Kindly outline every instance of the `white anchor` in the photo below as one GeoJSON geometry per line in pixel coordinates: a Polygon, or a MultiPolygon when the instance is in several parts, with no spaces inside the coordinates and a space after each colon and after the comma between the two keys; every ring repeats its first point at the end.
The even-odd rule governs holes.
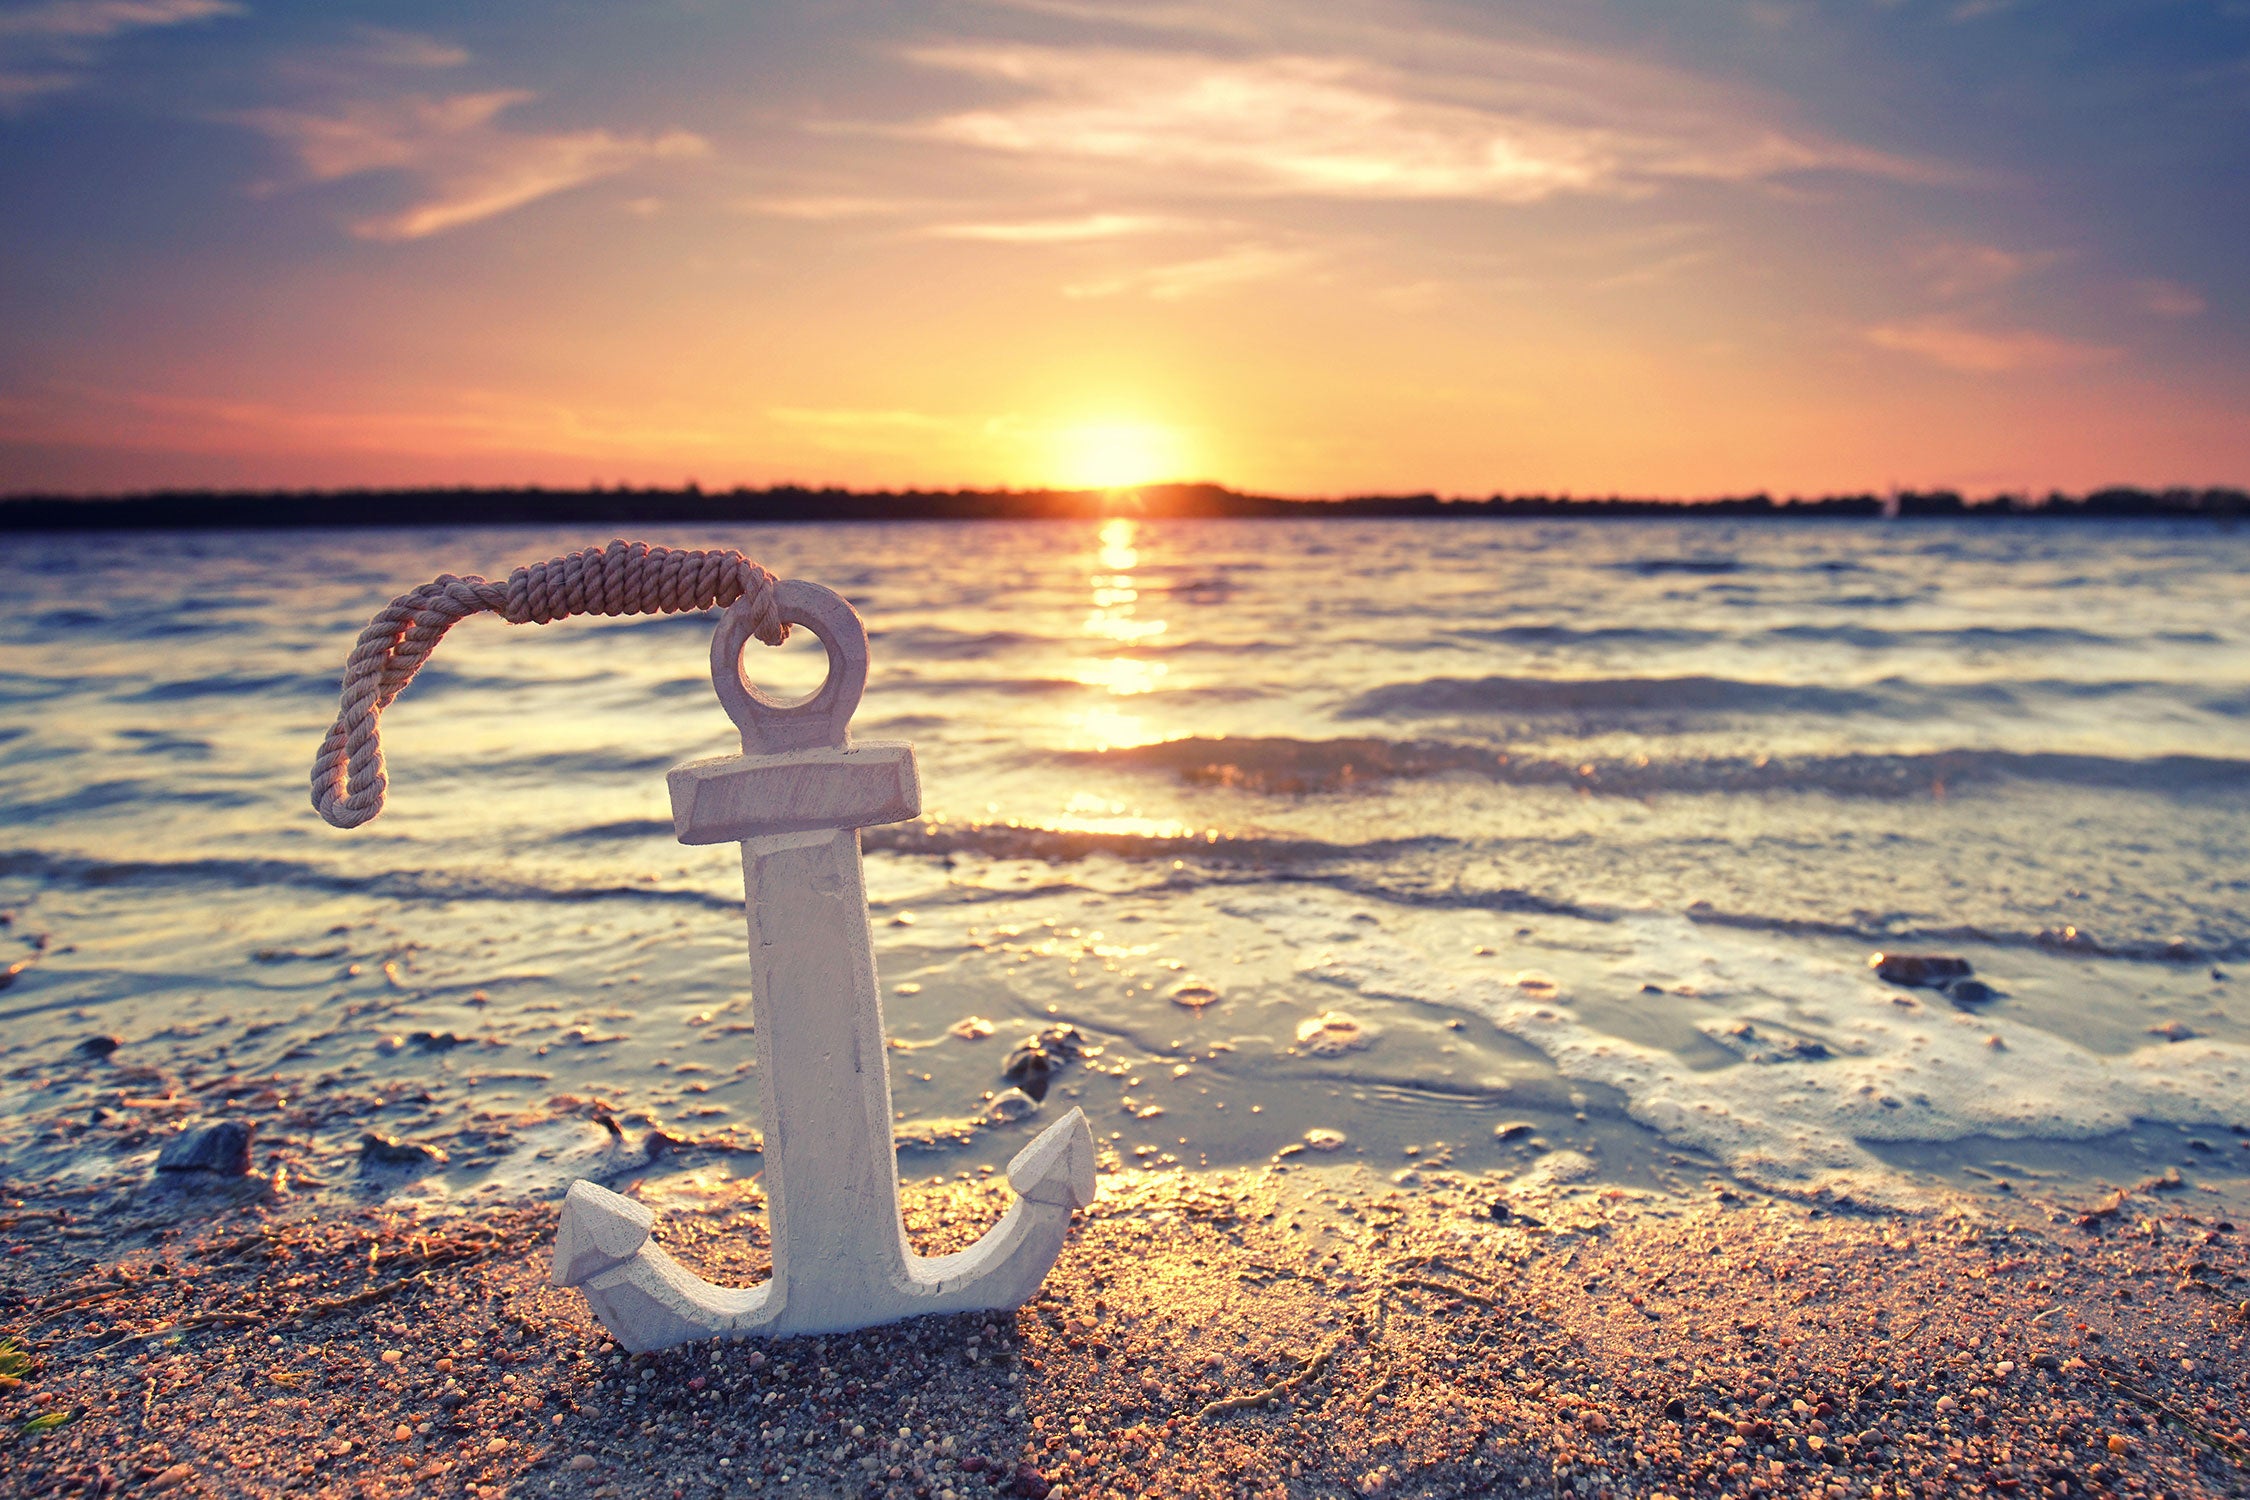
{"type": "Polygon", "coordinates": [[[917,817],[921,790],[911,745],[903,741],[853,742],[847,728],[865,686],[869,655],[865,626],[846,600],[818,584],[786,580],[774,592],[783,620],[811,629],[826,646],[829,674],[818,693],[798,704],[777,703],[749,683],[740,660],[751,628],[746,600],[727,609],[714,635],[711,660],[715,691],[740,731],[744,755],[692,762],[668,774],[677,836],[686,844],[742,842],[764,1136],[763,1155],[772,1255],[771,1279],[750,1289],[719,1286],[688,1271],[652,1241],[652,1210],[583,1179],[569,1189],[556,1237],[551,1282],[581,1289],[596,1316],[626,1349],[639,1353],[703,1338],[840,1332],[928,1314],[1017,1308],[1032,1295],[1060,1252],[1073,1210],[1095,1198],[1094,1140],[1082,1110],[1074,1108],[1015,1155],[1006,1174],[1019,1199],[977,1244],[949,1256],[913,1254],[901,1223],[884,1030],[865,895],[858,829],[917,817]]]}

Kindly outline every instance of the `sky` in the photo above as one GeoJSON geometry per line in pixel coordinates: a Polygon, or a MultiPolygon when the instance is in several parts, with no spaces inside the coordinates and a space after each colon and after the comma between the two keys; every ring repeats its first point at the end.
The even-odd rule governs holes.
{"type": "Polygon", "coordinates": [[[474,484],[1076,488],[1201,479],[1261,493],[1804,494],[1948,486],[1975,493],[2250,480],[2250,0],[925,0],[477,0],[0,0],[0,492],[474,484]]]}

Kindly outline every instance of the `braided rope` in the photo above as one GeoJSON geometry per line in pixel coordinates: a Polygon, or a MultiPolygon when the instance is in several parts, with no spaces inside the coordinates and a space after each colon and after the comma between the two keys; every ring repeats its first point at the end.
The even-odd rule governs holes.
{"type": "Polygon", "coordinates": [[[780,645],[789,632],[773,596],[775,579],[761,565],[734,549],[682,550],[619,540],[514,570],[504,585],[476,577],[442,576],[395,599],[363,629],[345,667],[339,713],[317,753],[311,775],[311,802],[323,818],[338,828],[353,828],[374,819],[384,807],[387,784],[379,731],[380,715],[410,682],[451,627],[470,614],[491,610],[512,624],[542,624],[579,614],[620,615],[671,613],[725,607],[746,596],[752,601],[751,634],[768,645],[780,645]]]}

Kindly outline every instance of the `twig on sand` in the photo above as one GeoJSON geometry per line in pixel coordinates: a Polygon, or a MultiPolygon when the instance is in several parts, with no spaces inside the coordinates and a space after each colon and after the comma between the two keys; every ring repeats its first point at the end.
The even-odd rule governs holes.
{"type": "Polygon", "coordinates": [[[1497,1307],[1496,1299],[1482,1293],[1440,1281],[1415,1277],[1395,1277],[1392,1284],[1397,1288],[1423,1290],[1451,1296],[1489,1308],[1497,1307]]]}
{"type": "Polygon", "coordinates": [[[115,1349],[134,1342],[144,1341],[211,1326],[245,1326],[267,1321],[265,1315],[250,1313],[230,1313],[221,1312],[196,1315],[151,1329],[122,1336],[101,1347],[105,1349],[115,1349]]]}
{"type": "Polygon", "coordinates": [[[2250,1464],[2250,1454],[2241,1446],[2132,1380],[2111,1361],[2102,1358],[2092,1366],[2103,1381],[2121,1394],[2153,1411],[2239,1465],[2250,1464]]]}
{"type": "Polygon", "coordinates": [[[324,1316],[386,1299],[397,1292],[417,1283],[427,1287],[432,1285],[425,1269],[345,1297],[315,1300],[301,1316],[324,1316]]]}
{"type": "Polygon", "coordinates": [[[1209,1421],[1238,1412],[1261,1407],[1267,1402],[1295,1392],[1320,1372],[1349,1338],[1360,1330],[1356,1322],[1354,1327],[1336,1333],[1287,1376],[1260,1390],[1215,1400],[1204,1406],[1198,1413],[1198,1420],[1209,1421]]]}

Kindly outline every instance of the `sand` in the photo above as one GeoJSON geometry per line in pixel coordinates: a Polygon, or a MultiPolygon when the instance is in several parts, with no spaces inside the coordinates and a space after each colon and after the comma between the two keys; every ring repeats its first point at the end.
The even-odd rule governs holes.
{"type": "MultiPolygon", "coordinates": [[[[123,1202],[17,1190],[0,1201],[0,1327],[21,1342],[0,1406],[0,1493],[33,1494],[628,1496],[1163,1496],[2238,1495],[2250,1493],[2250,1275],[2241,1234],[2190,1184],[2159,1183],[2074,1212],[2028,1204],[1920,1215],[1848,1215],[1724,1189],[1707,1196],[1649,1195],[1582,1180],[1564,1154],[1508,1186],[1434,1170],[1406,1187],[1300,1165],[1231,1174],[1112,1173],[1036,1302],[1012,1315],[950,1317],[832,1338],[682,1347],[647,1359],[619,1355],[574,1295],[544,1285],[551,1204],[416,1218],[394,1208],[320,1209],[246,1185],[214,1191],[149,1190],[123,1202]]],[[[756,1185],[691,1174],[644,1184],[673,1253],[711,1276],[748,1282],[763,1271],[759,1239],[743,1230],[756,1185]]],[[[1005,1189],[967,1176],[907,1184],[909,1228],[926,1252],[958,1247],[990,1225],[1005,1189]]]]}

